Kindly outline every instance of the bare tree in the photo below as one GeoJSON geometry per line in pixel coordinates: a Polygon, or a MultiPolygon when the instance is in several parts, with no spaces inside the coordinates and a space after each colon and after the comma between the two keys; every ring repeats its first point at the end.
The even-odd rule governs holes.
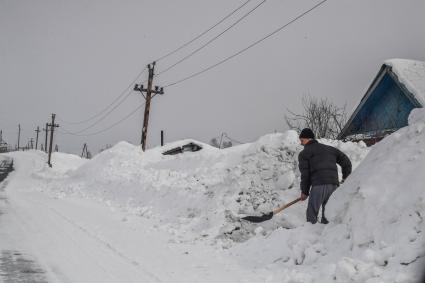
{"type": "Polygon", "coordinates": [[[108,149],[112,148],[112,145],[111,144],[107,144],[99,150],[99,154],[100,153],[108,149]]]}
{"type": "Polygon", "coordinates": [[[223,140],[223,138],[225,138],[229,139],[226,133],[222,133],[220,137],[220,139],[216,138],[212,138],[210,141],[210,145],[211,145],[217,148],[228,148],[233,146],[233,145],[232,141],[228,140],[223,140]]]}
{"type": "Polygon", "coordinates": [[[297,114],[287,109],[289,114],[285,116],[286,124],[292,129],[300,131],[304,128],[311,128],[317,138],[326,138],[335,139],[343,128],[347,120],[346,107],[338,107],[326,98],[317,98],[309,96],[303,96],[302,101],[302,105],[305,113],[297,114]]]}
{"type": "Polygon", "coordinates": [[[212,138],[210,141],[210,145],[214,147],[218,148],[220,147],[219,142],[217,138],[212,138]]]}

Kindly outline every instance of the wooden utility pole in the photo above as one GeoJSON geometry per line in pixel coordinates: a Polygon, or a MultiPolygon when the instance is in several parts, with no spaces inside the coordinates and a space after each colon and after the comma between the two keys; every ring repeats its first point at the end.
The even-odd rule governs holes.
{"type": "Polygon", "coordinates": [[[89,155],[88,148],[86,143],[84,143],[81,155],[82,159],[83,158],[89,159],[89,155]]]}
{"type": "Polygon", "coordinates": [[[51,160],[51,156],[53,144],[54,129],[55,127],[59,127],[59,125],[54,123],[55,119],[55,114],[52,114],[52,120],[51,124],[47,124],[48,127],[50,127],[50,142],[49,146],[48,163],[49,167],[52,167],[51,160]]]}
{"type": "Polygon", "coordinates": [[[83,158],[86,151],[87,147],[86,143],[84,143],[81,155],[81,158],[83,158]]]}
{"type": "Polygon", "coordinates": [[[44,150],[47,154],[47,148],[48,132],[48,124],[47,122],[44,129],[43,127],[43,131],[45,131],[45,141],[44,146],[44,150]]]}
{"type": "Polygon", "coordinates": [[[164,146],[164,132],[165,131],[161,130],[161,146],[164,146]]]}
{"type": "Polygon", "coordinates": [[[19,123],[18,126],[18,145],[16,146],[19,148],[17,148],[19,152],[20,144],[20,139],[21,127],[19,123]]]}
{"type": "Polygon", "coordinates": [[[40,130],[38,125],[36,131],[35,129],[36,135],[36,144],[35,148],[37,151],[38,147],[38,142],[39,134],[40,130]]]}
{"type": "Polygon", "coordinates": [[[221,136],[219,145],[219,149],[221,149],[223,137],[225,133],[222,133],[221,136]]]}
{"type": "Polygon", "coordinates": [[[149,118],[150,106],[151,100],[156,94],[160,94],[160,95],[164,94],[163,87],[160,88],[156,85],[154,91],[152,88],[153,84],[154,70],[155,66],[155,62],[152,62],[154,63],[148,65],[149,72],[148,81],[148,85],[146,89],[145,89],[143,85],[138,85],[137,83],[134,87],[134,91],[138,91],[142,94],[146,101],[145,106],[144,116],[141,141],[142,149],[145,152],[146,144],[147,133],[149,118]],[[146,93],[146,96],[143,94],[146,93]]]}

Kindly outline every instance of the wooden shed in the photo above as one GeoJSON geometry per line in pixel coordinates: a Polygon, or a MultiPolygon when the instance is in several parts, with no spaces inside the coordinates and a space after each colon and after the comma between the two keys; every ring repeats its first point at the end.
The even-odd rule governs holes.
{"type": "Polygon", "coordinates": [[[393,59],[385,61],[372,83],[350,117],[346,125],[338,136],[338,139],[356,141],[363,140],[366,144],[371,145],[377,142],[389,134],[407,125],[410,112],[415,108],[420,108],[425,106],[425,62],[402,59],[393,59]]]}

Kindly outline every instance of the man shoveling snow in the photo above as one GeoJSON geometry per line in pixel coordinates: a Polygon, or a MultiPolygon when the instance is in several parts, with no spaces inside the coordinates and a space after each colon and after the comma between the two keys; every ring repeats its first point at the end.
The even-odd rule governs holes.
{"type": "Polygon", "coordinates": [[[315,138],[313,131],[308,128],[304,128],[299,135],[300,141],[304,148],[300,153],[298,158],[299,162],[299,169],[301,173],[301,200],[306,200],[309,196],[308,206],[306,214],[308,222],[316,223],[320,206],[322,206],[322,214],[321,223],[325,224],[329,223],[325,216],[325,206],[331,194],[335,191],[339,184],[337,165],[338,164],[342,167],[343,182],[351,172],[352,166],[350,159],[342,152],[336,148],[319,143],[315,138]]]}

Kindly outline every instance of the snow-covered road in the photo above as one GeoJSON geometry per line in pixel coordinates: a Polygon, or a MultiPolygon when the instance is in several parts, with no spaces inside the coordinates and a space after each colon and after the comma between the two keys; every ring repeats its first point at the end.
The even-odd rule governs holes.
{"type": "Polygon", "coordinates": [[[231,278],[235,282],[256,282],[261,279],[258,274],[243,272],[222,254],[215,249],[190,243],[178,243],[156,225],[148,220],[129,216],[104,206],[91,200],[71,199],[54,199],[40,192],[23,190],[2,192],[0,223],[1,238],[0,251],[16,251],[27,256],[29,261],[34,261],[33,273],[26,267],[12,273],[0,268],[5,282],[14,282],[11,277],[16,275],[39,282],[170,282],[178,278],[184,278],[189,282],[216,282],[223,278],[231,278]]]}
{"type": "Polygon", "coordinates": [[[4,190],[4,189],[8,182],[0,183],[0,267],[0,278],[5,282],[46,282],[47,280],[44,275],[44,271],[40,266],[28,252],[28,249],[24,247],[26,241],[23,240],[27,232],[26,227],[23,226],[8,198],[4,190]]]}

